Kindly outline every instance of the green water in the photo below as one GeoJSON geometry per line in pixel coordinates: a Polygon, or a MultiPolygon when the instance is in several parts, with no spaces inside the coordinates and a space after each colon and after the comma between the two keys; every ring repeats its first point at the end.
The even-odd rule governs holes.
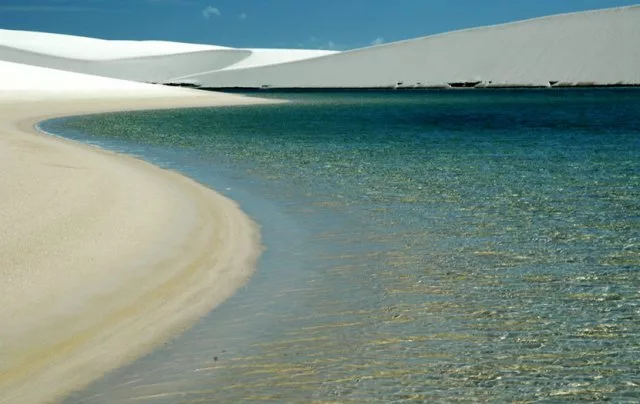
{"type": "Polygon", "coordinates": [[[352,402],[497,401],[550,402],[577,400],[640,401],[640,105],[640,90],[560,90],[556,91],[468,91],[408,93],[274,94],[295,101],[285,105],[108,114],[50,121],[42,128],[76,139],[142,156],[160,165],[181,171],[233,197],[261,225],[267,250],[250,284],[178,339],[67,398],[66,403],[126,402],[133,399],[154,403],[247,402],[352,402]]]}

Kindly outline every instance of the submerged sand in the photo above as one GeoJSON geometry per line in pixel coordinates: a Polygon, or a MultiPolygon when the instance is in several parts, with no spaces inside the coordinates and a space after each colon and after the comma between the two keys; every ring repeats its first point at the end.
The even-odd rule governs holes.
{"type": "Polygon", "coordinates": [[[228,297],[248,279],[254,270],[260,250],[259,234],[256,225],[230,200],[187,178],[136,159],[39,133],[33,127],[37,122],[51,117],[121,110],[248,104],[261,101],[238,96],[189,92],[184,95],[129,97],[109,96],[57,97],[53,95],[0,93],[0,403],[37,403],[53,401],[101,376],[107,371],[134,359],[189,325],[228,297]]]}

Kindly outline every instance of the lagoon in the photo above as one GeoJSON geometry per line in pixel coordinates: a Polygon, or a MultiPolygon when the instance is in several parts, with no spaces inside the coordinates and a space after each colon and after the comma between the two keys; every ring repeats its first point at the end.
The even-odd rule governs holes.
{"type": "Polygon", "coordinates": [[[65,403],[110,403],[135,398],[153,403],[244,402],[356,402],[621,400],[640,400],[640,338],[640,91],[636,89],[558,89],[550,90],[493,90],[414,92],[260,93],[293,102],[274,105],[118,113],[58,119],[42,123],[43,130],[136,156],[187,175],[231,197],[261,225],[266,251],[250,284],[185,333],[157,350],[66,398],[65,403]]]}

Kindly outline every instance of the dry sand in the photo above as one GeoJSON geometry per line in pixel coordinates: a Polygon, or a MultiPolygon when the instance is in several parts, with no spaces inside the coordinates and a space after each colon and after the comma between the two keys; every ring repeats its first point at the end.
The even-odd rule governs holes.
{"type": "Polygon", "coordinates": [[[101,376],[107,371],[134,359],[191,324],[237,290],[252,274],[261,248],[257,227],[232,201],[189,179],[136,159],[38,133],[34,128],[34,123],[50,117],[111,111],[256,103],[260,101],[237,96],[183,91],[165,97],[158,91],[159,96],[146,95],[139,98],[100,94],[72,97],[30,93],[0,93],[0,403],[22,404],[51,402],[101,376]]]}

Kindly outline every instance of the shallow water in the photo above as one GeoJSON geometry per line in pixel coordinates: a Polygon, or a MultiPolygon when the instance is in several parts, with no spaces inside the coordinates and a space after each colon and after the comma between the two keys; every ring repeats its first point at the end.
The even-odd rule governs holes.
{"type": "Polygon", "coordinates": [[[534,91],[480,91],[288,94],[268,95],[296,100],[284,105],[123,113],[53,120],[41,125],[45,130],[146,158],[162,166],[179,170],[239,201],[243,209],[261,224],[267,250],[253,279],[247,286],[186,333],[147,356],[68,397],[65,403],[109,403],[135,399],[153,403],[179,403],[257,401],[288,402],[366,402],[477,401],[640,400],[640,135],[640,90],[538,90],[534,91]]]}

